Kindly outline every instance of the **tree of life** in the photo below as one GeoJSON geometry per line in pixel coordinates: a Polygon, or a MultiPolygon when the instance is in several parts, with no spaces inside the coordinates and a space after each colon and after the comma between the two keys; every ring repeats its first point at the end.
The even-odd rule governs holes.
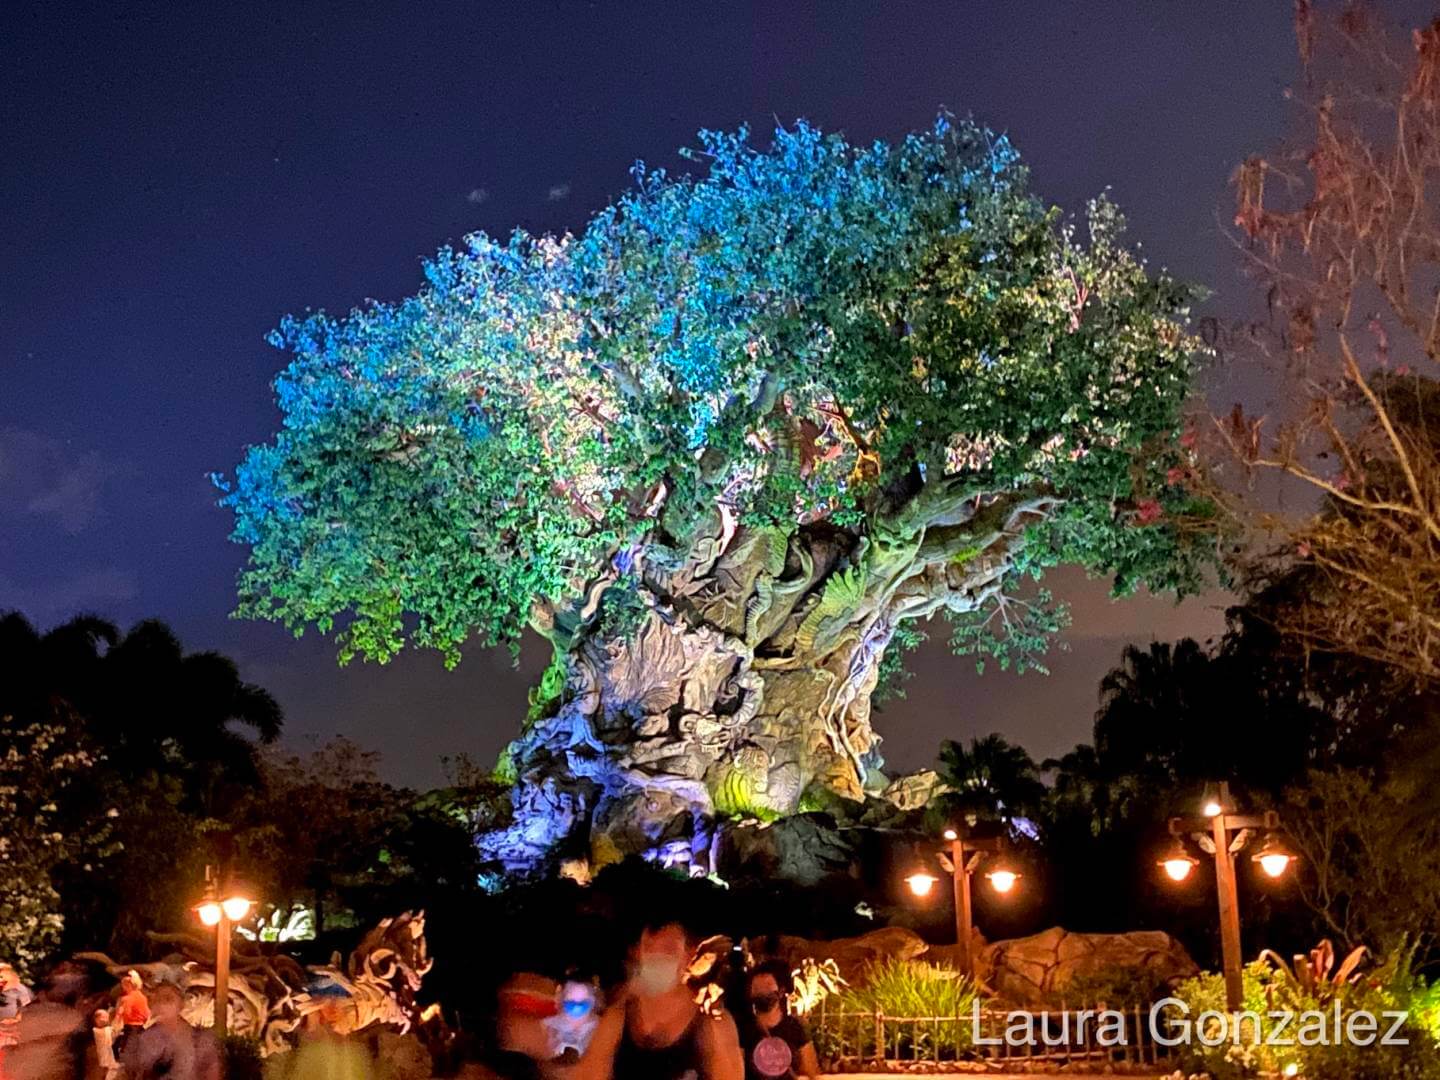
{"type": "Polygon", "coordinates": [[[957,652],[1031,664],[1063,616],[1034,581],[1059,563],[1113,575],[1115,590],[1193,588],[1214,554],[1204,505],[1186,490],[1181,411],[1199,350],[1185,328],[1189,290],[1148,270],[1122,243],[1123,218],[1101,198],[1078,230],[1028,191],[1026,170],[1005,138],[943,116],[932,129],[893,144],[855,145],[800,123],[756,148],[745,134],[702,133],[693,176],[635,167],[633,187],[574,236],[475,236],[426,263],[426,286],[405,301],[284,321],[272,340],[293,357],[275,385],[284,423],[272,442],[250,449],[223,495],[250,560],[240,579],[241,614],[337,633],[341,656],[386,660],[409,643],[458,659],[462,645],[514,644],[531,627],[555,650],[521,731],[502,762],[514,782],[514,824],[481,842],[508,870],[527,873],[582,854],[598,865],[628,854],[664,855],[706,872],[717,829],[727,818],[784,816],[821,792],[857,800],[884,782],[869,700],[906,624],[945,613],[957,652]]]}

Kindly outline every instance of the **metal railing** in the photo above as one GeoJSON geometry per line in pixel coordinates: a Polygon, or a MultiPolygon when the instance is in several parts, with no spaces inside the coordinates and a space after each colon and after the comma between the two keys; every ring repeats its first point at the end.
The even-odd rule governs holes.
{"type": "Polygon", "coordinates": [[[980,1008],[978,1038],[975,1012],[949,1016],[889,1016],[880,1011],[840,1011],[828,1008],[825,1001],[807,1017],[820,1059],[828,1071],[841,1071],[847,1067],[981,1060],[1012,1065],[1025,1062],[1057,1064],[1088,1063],[1101,1066],[1161,1064],[1170,1060],[1171,1049],[1155,1041],[1150,1023],[1150,1010],[1148,1006],[1071,1008],[1063,1002],[1059,1007],[1022,1012],[980,1008]]]}

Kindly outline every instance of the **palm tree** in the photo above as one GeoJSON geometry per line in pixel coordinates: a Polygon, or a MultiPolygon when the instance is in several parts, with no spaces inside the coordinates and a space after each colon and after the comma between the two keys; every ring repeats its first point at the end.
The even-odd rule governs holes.
{"type": "Polygon", "coordinates": [[[176,884],[195,880],[204,866],[214,826],[232,815],[240,795],[258,780],[258,745],[276,740],[284,720],[278,702],[264,690],[243,680],[232,660],[213,652],[187,653],[169,627],[157,621],[140,622],[124,635],[111,622],[83,615],[42,634],[20,614],[0,614],[0,752],[16,748],[15,734],[37,719],[68,726],[76,743],[100,757],[93,783],[69,793],[62,811],[70,822],[85,823],[118,808],[109,830],[116,845],[98,876],[89,863],[56,867],[53,873],[72,940],[89,946],[106,940],[125,951],[142,947],[148,930],[168,927],[182,917],[186,899],[176,884]]]}
{"type": "Polygon", "coordinates": [[[244,781],[255,776],[255,743],[235,729],[248,729],[259,743],[272,743],[280,734],[284,714],[271,694],[242,680],[233,661],[215,652],[186,653],[171,628],[156,620],[142,621],[122,635],[112,623],[93,616],[80,616],[42,634],[23,616],[13,611],[0,617],[0,715],[16,719],[70,719],[78,725],[77,734],[105,755],[109,767],[130,779],[158,766],[178,774],[211,773],[244,781]]]}
{"type": "Polygon", "coordinates": [[[1046,793],[1038,767],[1027,751],[996,733],[973,739],[968,747],[950,739],[942,744],[939,760],[941,777],[953,790],[945,798],[949,807],[962,814],[1006,822],[1033,814],[1038,808],[1046,793]]]}
{"type": "MultiPolygon", "coordinates": [[[[1127,645],[1120,664],[1104,677],[1100,686],[1100,705],[1095,717],[1094,742],[1097,756],[1111,774],[1138,773],[1154,781],[1175,783],[1185,776],[1203,775],[1211,765],[1212,726],[1225,691],[1217,664],[1199,643],[1189,637],[1174,644],[1152,642],[1147,649],[1127,645]]],[[[1233,748],[1227,748],[1221,758],[1233,758],[1233,748]]]]}
{"type": "Polygon", "coordinates": [[[248,728],[260,743],[271,743],[279,736],[283,721],[281,708],[269,692],[242,680],[233,661],[215,652],[186,653],[172,630],[157,620],[139,622],[106,652],[100,671],[100,695],[91,716],[100,729],[96,734],[119,770],[129,773],[143,772],[161,762],[190,775],[207,800],[213,799],[215,786],[220,781],[253,782],[256,776],[255,744],[235,729],[248,728]]]}

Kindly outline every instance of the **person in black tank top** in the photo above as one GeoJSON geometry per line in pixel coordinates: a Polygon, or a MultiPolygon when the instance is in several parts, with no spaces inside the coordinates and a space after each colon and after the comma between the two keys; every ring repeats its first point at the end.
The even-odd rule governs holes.
{"type": "Polygon", "coordinates": [[[644,933],[632,955],[629,978],[622,996],[623,1002],[607,1012],[577,1070],[581,1078],[599,1077],[608,1080],[743,1080],[744,1068],[735,1021],[723,1010],[712,1016],[702,1012],[684,978],[692,946],[681,928],[672,926],[644,933]]]}
{"type": "Polygon", "coordinates": [[[615,1080],[699,1080],[704,1074],[704,1058],[699,1042],[701,1027],[707,1020],[698,1008],[678,1039],[666,1045],[654,1045],[650,1040],[639,1037],[633,1031],[631,1022],[636,1002],[627,1003],[625,1029],[616,1055],[614,1073],[615,1080]]]}

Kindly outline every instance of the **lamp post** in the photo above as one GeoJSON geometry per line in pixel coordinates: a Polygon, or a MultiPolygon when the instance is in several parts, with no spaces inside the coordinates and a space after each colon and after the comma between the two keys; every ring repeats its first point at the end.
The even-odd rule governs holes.
{"type": "Polygon", "coordinates": [[[228,995],[233,925],[246,917],[253,902],[231,883],[222,884],[214,867],[207,866],[205,896],[195,909],[198,917],[204,926],[216,928],[215,960],[214,1033],[217,1039],[223,1040],[228,1033],[228,995]]]}
{"type": "MultiPolygon", "coordinates": [[[[1005,846],[1003,838],[967,836],[959,828],[947,828],[943,835],[949,846],[948,854],[942,851],[938,857],[943,868],[952,877],[959,965],[961,974],[973,980],[974,968],[972,951],[973,913],[971,877],[986,854],[1000,855],[1005,846]]],[[[992,888],[1002,895],[1010,893],[1021,875],[1003,862],[985,874],[992,888]]],[[[906,883],[917,897],[927,896],[939,879],[922,865],[906,877],[906,883]]]]}
{"type": "Polygon", "coordinates": [[[1233,1013],[1241,1009],[1243,1002],[1243,984],[1237,883],[1234,858],[1247,844],[1256,830],[1264,829],[1270,834],[1261,849],[1252,858],[1269,877],[1280,877],[1294,859],[1273,834],[1280,826],[1279,816],[1271,810],[1259,815],[1236,815],[1227,782],[1221,782],[1216,789],[1207,788],[1200,817],[1175,817],[1170,819],[1168,830],[1174,841],[1170,850],[1160,862],[1168,877],[1177,882],[1185,880],[1198,861],[1185,850],[1181,837],[1189,833],[1203,850],[1214,857],[1219,908],[1223,969],[1228,1010],[1233,1013]]]}

